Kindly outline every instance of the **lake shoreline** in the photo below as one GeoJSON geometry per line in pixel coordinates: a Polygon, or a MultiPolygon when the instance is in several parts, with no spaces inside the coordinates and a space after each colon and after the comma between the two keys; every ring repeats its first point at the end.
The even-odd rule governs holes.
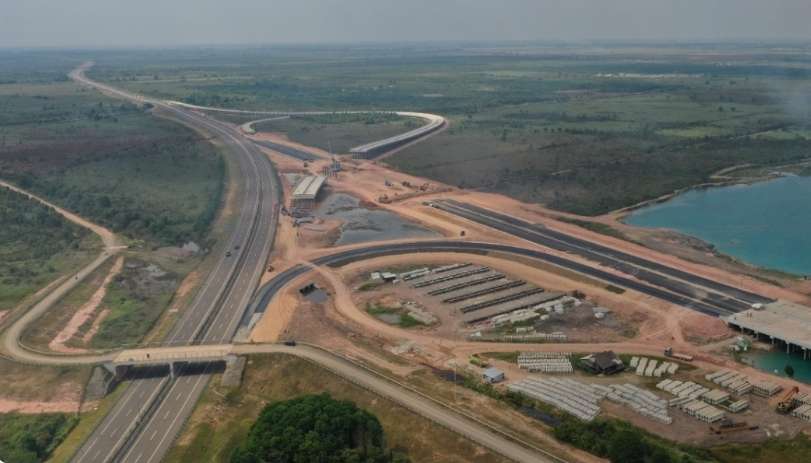
{"type": "Polygon", "coordinates": [[[802,235],[805,224],[811,222],[811,214],[799,201],[811,194],[811,178],[784,172],[777,174],[771,172],[769,176],[692,188],[644,203],[626,211],[622,216],[613,219],[627,226],[650,230],[660,229],[703,242],[714,255],[751,268],[798,279],[807,279],[811,272],[807,262],[811,255],[811,241],[802,235]],[[734,189],[738,187],[757,187],[757,190],[746,188],[734,189]]]}

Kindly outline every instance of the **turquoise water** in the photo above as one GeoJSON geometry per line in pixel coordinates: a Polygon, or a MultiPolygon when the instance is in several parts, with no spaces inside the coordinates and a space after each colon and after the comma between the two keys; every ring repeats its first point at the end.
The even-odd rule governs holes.
{"type": "Polygon", "coordinates": [[[694,236],[714,245],[720,252],[757,266],[779,270],[800,275],[811,275],[811,177],[787,176],[765,182],[689,191],[665,202],[641,209],[626,217],[625,222],[635,226],[672,229],[694,236]]]}
{"type": "Polygon", "coordinates": [[[753,366],[760,370],[781,376],[785,376],[784,370],[786,366],[790,364],[795,370],[794,379],[801,382],[811,384],[811,361],[804,361],[800,355],[795,354],[789,355],[781,351],[764,351],[756,350],[741,355],[744,362],[753,366]]]}

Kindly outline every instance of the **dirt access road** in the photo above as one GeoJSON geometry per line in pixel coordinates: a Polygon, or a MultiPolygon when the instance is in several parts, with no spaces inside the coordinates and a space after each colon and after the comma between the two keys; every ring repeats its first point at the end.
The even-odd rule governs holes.
{"type": "MultiPolygon", "coordinates": [[[[19,341],[23,331],[29,324],[33,323],[56,303],[77,286],[89,275],[102,265],[110,258],[126,248],[118,236],[108,229],[79,216],[21,188],[0,180],[0,186],[8,188],[52,208],[66,219],[89,230],[98,235],[104,244],[104,248],[98,257],[65,280],[51,291],[29,310],[21,316],[6,330],[2,333],[0,345],[4,352],[14,358],[31,360],[35,363],[45,357],[49,359],[54,357],[34,353],[20,346],[19,341]]],[[[91,356],[86,363],[93,363],[106,360],[107,356],[91,356]]],[[[66,360],[65,364],[76,364],[75,360],[66,360]]]]}

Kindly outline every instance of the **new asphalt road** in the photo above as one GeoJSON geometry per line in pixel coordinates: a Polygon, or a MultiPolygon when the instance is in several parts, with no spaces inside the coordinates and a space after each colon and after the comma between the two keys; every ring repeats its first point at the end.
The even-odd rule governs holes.
{"type": "MultiPolygon", "coordinates": [[[[161,113],[195,129],[204,131],[217,137],[237,163],[239,171],[235,177],[242,181],[239,213],[225,245],[217,250],[215,266],[201,286],[195,298],[167,338],[166,344],[215,343],[230,341],[263,271],[275,234],[278,207],[279,185],[271,164],[255,145],[245,140],[231,127],[191,111],[126,93],[88,80],[81,69],[71,74],[75,80],[95,87],[104,92],[133,101],[143,101],[153,104],[161,113]]],[[[141,461],[159,461],[170,445],[208,381],[209,375],[180,376],[176,379],[143,379],[131,381],[121,399],[74,457],[76,462],[141,461]]]]}

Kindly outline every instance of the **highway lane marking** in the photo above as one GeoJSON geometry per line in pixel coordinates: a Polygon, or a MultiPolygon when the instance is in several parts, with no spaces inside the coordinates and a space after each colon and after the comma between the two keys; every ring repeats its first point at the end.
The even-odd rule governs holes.
{"type": "MultiPolygon", "coordinates": [[[[150,406],[157,396],[157,395],[162,389],[164,382],[169,380],[169,378],[160,378],[159,380],[150,382],[157,382],[157,386],[147,400],[143,404],[139,410],[137,415],[142,415],[142,412],[150,406]]],[[[108,454],[106,455],[105,460],[118,451],[119,443],[126,440],[129,436],[129,432],[124,435],[116,440],[113,446],[108,454]]],[[[125,430],[130,427],[128,425],[125,430]]]]}
{"type": "MultiPolygon", "coordinates": [[[[520,230],[538,237],[602,257],[620,265],[625,265],[632,268],[634,272],[631,276],[638,277],[637,272],[643,271],[658,275],[677,283],[685,283],[693,291],[701,290],[746,303],[746,301],[737,296],[717,288],[713,288],[699,282],[693,282],[683,277],[652,268],[643,263],[629,261],[620,255],[613,253],[626,254],[631,258],[645,260],[645,258],[614,249],[599,243],[592,243],[584,244],[568,240],[588,241],[575,237],[571,237],[562,232],[550,229],[550,232],[561,234],[568,237],[565,239],[550,235],[536,228],[538,226],[523,219],[519,219],[523,224],[515,224],[476,209],[488,210],[479,206],[445,201],[437,201],[449,209],[454,209],[458,212],[446,211],[472,221],[525,240],[538,245],[544,245],[485,223],[489,221],[500,223],[505,227],[520,230]],[[465,217],[465,213],[478,217],[485,222],[465,217]]],[[[703,277],[672,267],[664,266],[670,270],[682,272],[692,277],[699,278],[703,277]]],[[[745,290],[729,286],[730,291],[737,293],[745,290]]],[[[624,270],[616,269],[627,274],[624,270]]],[[[729,312],[729,309],[720,309],[729,312]]],[[[581,255],[588,260],[593,260],[581,255]]],[[[498,214],[494,210],[492,214],[498,214]]]]}
{"type": "MultiPolygon", "coordinates": [[[[536,242],[527,237],[518,235],[491,225],[487,221],[499,223],[504,227],[520,231],[539,238],[548,240],[579,251],[578,255],[586,260],[611,267],[642,282],[664,289],[674,294],[678,294],[713,307],[716,311],[726,313],[734,313],[728,309],[718,306],[712,301],[697,298],[696,294],[690,295],[681,293],[672,288],[668,288],[652,282],[639,278],[638,273],[641,271],[671,280],[674,284],[685,283],[689,290],[696,291],[694,284],[688,281],[650,269],[644,266],[626,261],[606,253],[586,247],[580,244],[568,242],[560,238],[550,236],[527,226],[510,223],[496,217],[465,207],[446,202],[442,205],[450,210],[440,209],[468,220],[494,229],[518,238],[533,244],[549,248],[547,244],[536,242]],[[597,255],[611,262],[611,264],[605,264],[580,253],[597,255]],[[616,264],[625,265],[632,268],[634,272],[630,273],[615,267],[616,264]],[[469,216],[479,217],[482,221],[469,217],[469,216]],[[456,214],[451,210],[457,210],[456,214]]],[[[701,285],[697,285],[709,292],[715,292],[701,285]]],[[[560,252],[567,252],[567,251],[551,247],[560,252]]]]}
{"type": "Polygon", "coordinates": [[[151,461],[157,452],[159,451],[167,437],[173,434],[170,429],[174,428],[179,418],[183,415],[182,411],[186,408],[191,398],[195,396],[193,392],[199,385],[200,380],[207,377],[209,375],[202,375],[198,376],[192,389],[192,393],[189,393],[186,398],[174,420],[171,422],[167,431],[163,436],[156,446],[154,452],[148,457],[147,462],[151,461]]]}
{"type": "MultiPolygon", "coordinates": [[[[107,415],[111,418],[107,423],[101,430],[100,435],[104,435],[109,427],[116,421],[116,417],[122,412],[124,406],[126,408],[129,401],[135,398],[135,393],[133,392],[128,398],[121,402],[121,407],[119,407],[113,415],[107,415]]],[[[130,390],[130,388],[141,388],[141,384],[147,384],[147,382],[139,383],[134,386],[130,385],[127,391],[128,393],[130,390]]]]}

